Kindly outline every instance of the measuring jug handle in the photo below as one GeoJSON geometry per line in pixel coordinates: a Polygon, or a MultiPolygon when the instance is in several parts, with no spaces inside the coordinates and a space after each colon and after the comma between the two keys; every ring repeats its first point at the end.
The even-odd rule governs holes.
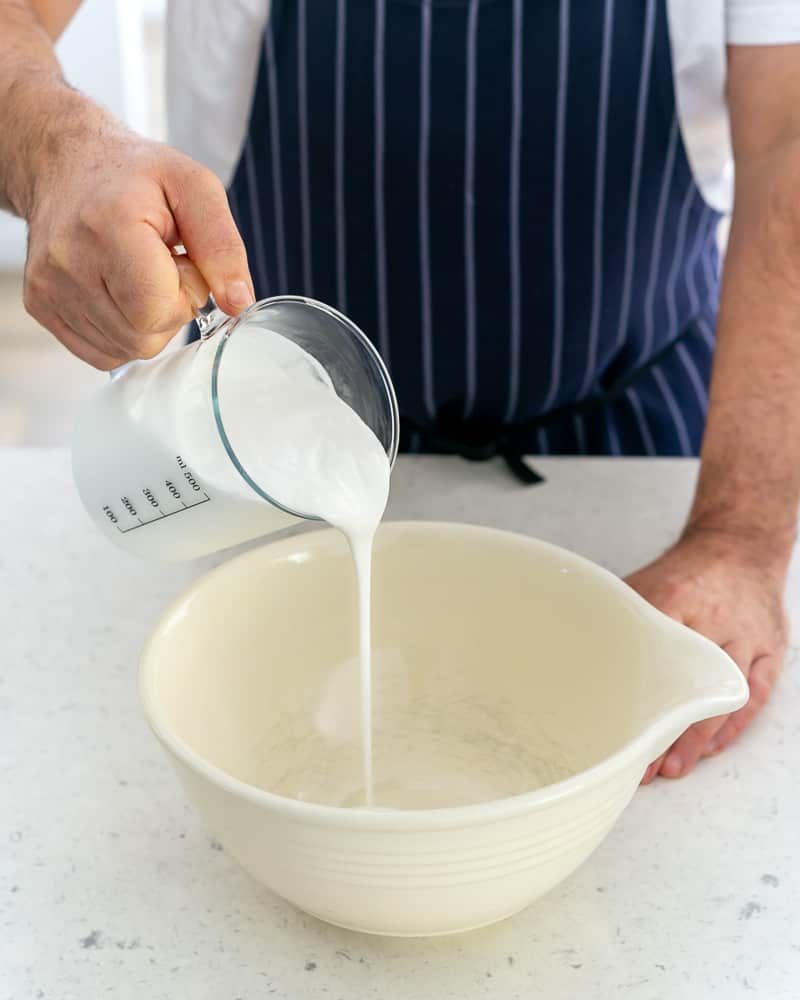
{"type": "Polygon", "coordinates": [[[208,300],[206,301],[205,305],[193,311],[196,324],[197,324],[201,341],[204,341],[216,332],[219,327],[231,317],[218,307],[213,295],[209,294],[208,300]]]}
{"type": "MultiPolygon", "coordinates": [[[[199,307],[192,305],[192,312],[197,325],[201,341],[208,339],[222,324],[231,318],[219,308],[212,294],[208,292],[208,297],[204,305],[199,307]]],[[[187,287],[208,289],[205,280],[197,267],[188,256],[184,245],[180,244],[173,247],[172,252],[179,270],[182,284],[187,287]]],[[[188,295],[190,301],[196,301],[196,292],[188,295]]]]}

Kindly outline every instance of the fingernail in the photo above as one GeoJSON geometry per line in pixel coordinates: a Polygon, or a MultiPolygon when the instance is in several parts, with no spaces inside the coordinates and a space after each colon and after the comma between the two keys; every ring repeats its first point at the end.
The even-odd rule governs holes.
{"type": "Polygon", "coordinates": [[[667,756],[662,767],[662,772],[668,777],[677,777],[681,774],[683,767],[683,761],[680,755],[675,752],[671,752],[667,756]]]}
{"type": "Polygon", "coordinates": [[[226,296],[229,304],[237,308],[245,308],[255,300],[247,284],[244,281],[238,280],[230,283],[226,286],[226,296]]]}

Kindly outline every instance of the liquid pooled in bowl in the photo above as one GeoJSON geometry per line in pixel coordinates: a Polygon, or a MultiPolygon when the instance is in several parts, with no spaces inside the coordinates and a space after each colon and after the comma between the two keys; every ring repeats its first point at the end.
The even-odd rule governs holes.
{"type": "MultiPolygon", "coordinates": [[[[521,709],[517,700],[497,696],[487,699],[476,692],[458,691],[452,672],[443,666],[444,676],[435,677],[436,665],[424,662],[426,678],[442,697],[417,689],[419,663],[412,663],[413,653],[378,647],[373,650],[374,806],[386,809],[434,809],[473,805],[517,795],[558,782],[577,772],[574,751],[561,746],[537,719],[521,709]]],[[[356,807],[365,804],[357,742],[348,736],[354,729],[353,659],[346,659],[334,666],[319,690],[309,691],[295,713],[276,720],[263,744],[248,760],[247,779],[256,786],[290,797],[333,806],[356,807]]]]}

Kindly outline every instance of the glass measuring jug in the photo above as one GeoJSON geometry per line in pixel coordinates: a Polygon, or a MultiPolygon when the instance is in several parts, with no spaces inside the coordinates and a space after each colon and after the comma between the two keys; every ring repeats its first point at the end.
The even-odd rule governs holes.
{"type": "Polygon", "coordinates": [[[276,358],[287,371],[327,383],[375,433],[393,466],[398,447],[399,419],[395,393],[382,359],[359,327],[335,309],[307,297],[283,296],[259,301],[234,319],[209,302],[197,318],[201,340],[145,361],[134,361],[119,369],[86,406],[76,422],[72,450],[73,474],[82,502],[99,528],[115,543],[143,557],[165,560],[189,559],[276,531],[302,518],[314,518],[313,512],[291,510],[253,473],[253,458],[269,432],[268,422],[259,421],[259,401],[267,399],[266,373],[274,370],[276,358]]]}

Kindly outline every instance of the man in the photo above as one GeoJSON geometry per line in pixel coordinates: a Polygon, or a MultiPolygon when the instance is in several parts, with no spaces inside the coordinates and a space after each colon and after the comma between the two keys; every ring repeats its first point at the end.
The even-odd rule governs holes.
{"type": "Polygon", "coordinates": [[[523,475],[522,453],[694,454],[702,447],[701,473],[691,514],[677,545],[629,580],[648,600],[722,644],[749,678],[751,701],[738,713],[691,727],[644,777],[686,775],[700,758],[725,748],[758,712],[772,689],[786,646],[783,589],[800,499],[800,99],[800,18],[795,0],[621,0],[525,2],[521,0],[271,0],[193,5],[186,0],[171,3],[171,121],[175,141],[209,166],[132,134],[63,82],[51,44],[78,5],[76,0],[0,0],[0,198],[30,224],[25,299],[28,310],[72,352],[101,370],[159,352],[211,290],[224,310],[237,314],[257,295],[303,292],[339,306],[374,337],[391,368],[403,415],[406,448],[504,456],[523,475]],[[720,211],[729,209],[728,120],[736,169],[733,217],[719,311],[715,231],[720,211]],[[170,253],[183,243],[193,264],[170,253]]]}

